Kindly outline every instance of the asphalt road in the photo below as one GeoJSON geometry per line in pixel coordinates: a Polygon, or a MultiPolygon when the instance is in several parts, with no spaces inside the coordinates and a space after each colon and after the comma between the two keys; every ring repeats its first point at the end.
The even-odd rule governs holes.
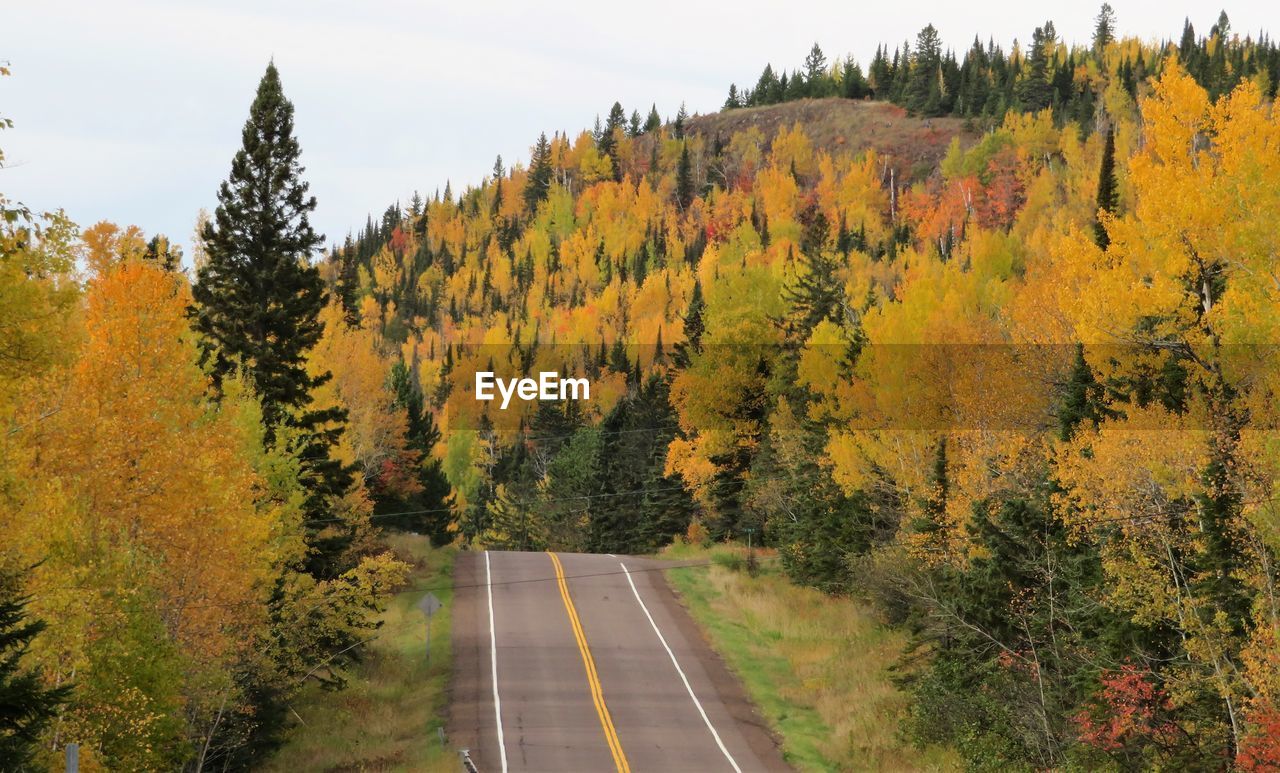
{"type": "Polygon", "coordinates": [[[470,749],[471,758],[481,772],[546,771],[581,773],[616,771],[788,771],[774,740],[736,680],[706,642],[657,569],[672,564],[649,559],[603,555],[491,552],[460,554],[455,570],[454,661],[449,730],[452,745],[470,749]]]}

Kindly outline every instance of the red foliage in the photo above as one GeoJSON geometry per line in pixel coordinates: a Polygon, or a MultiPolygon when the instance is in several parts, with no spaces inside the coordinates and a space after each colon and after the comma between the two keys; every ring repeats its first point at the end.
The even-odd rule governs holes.
{"type": "Polygon", "coordinates": [[[978,223],[984,227],[1006,229],[1010,227],[1025,201],[1025,192],[1020,173],[1020,164],[1016,152],[1011,148],[1005,148],[992,157],[988,164],[986,177],[987,183],[977,203],[978,223]]]}
{"type": "Polygon", "coordinates": [[[1237,769],[1251,773],[1280,770],[1280,710],[1268,705],[1250,712],[1248,716],[1250,730],[1241,742],[1236,759],[1237,769]]]}
{"type": "Polygon", "coordinates": [[[1124,666],[1119,671],[1103,678],[1098,704],[1091,710],[1081,711],[1075,718],[1080,731],[1081,741],[1104,751],[1116,751],[1132,744],[1143,745],[1145,741],[1169,742],[1177,732],[1177,726],[1166,717],[1171,706],[1165,691],[1154,683],[1149,672],[1140,670],[1132,666],[1124,666]]]}
{"type": "Polygon", "coordinates": [[[398,255],[403,255],[406,249],[408,242],[407,234],[398,226],[393,229],[390,239],[390,246],[394,253],[398,255]]]}
{"type": "Polygon", "coordinates": [[[376,494],[405,498],[421,492],[422,486],[417,477],[418,452],[406,452],[397,458],[392,458],[382,461],[378,474],[372,481],[372,487],[376,494]]]}

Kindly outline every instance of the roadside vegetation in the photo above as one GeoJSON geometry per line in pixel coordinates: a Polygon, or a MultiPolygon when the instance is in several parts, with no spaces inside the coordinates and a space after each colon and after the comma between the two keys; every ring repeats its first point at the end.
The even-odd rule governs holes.
{"type": "Polygon", "coordinates": [[[754,576],[747,571],[746,547],[722,544],[710,548],[677,543],[661,553],[663,558],[708,559],[713,565],[669,570],[669,580],[707,636],[710,643],[736,673],[774,731],[781,737],[785,759],[801,770],[958,770],[958,760],[944,749],[915,750],[899,733],[909,707],[909,698],[890,677],[906,642],[905,634],[880,625],[869,609],[850,599],[829,596],[811,588],[794,585],[782,574],[772,551],[756,551],[759,566],[754,576]]]}
{"type": "Polygon", "coordinates": [[[431,548],[427,537],[414,535],[390,535],[386,541],[399,559],[413,566],[405,587],[394,597],[383,615],[375,638],[364,649],[362,660],[351,670],[345,689],[336,692],[313,683],[291,704],[291,725],[286,731],[283,745],[263,766],[264,771],[456,771],[458,759],[451,748],[440,742],[446,709],[446,689],[452,662],[451,633],[453,548],[431,548]],[[445,604],[432,618],[430,663],[424,658],[425,618],[417,606],[428,588],[445,604]]]}

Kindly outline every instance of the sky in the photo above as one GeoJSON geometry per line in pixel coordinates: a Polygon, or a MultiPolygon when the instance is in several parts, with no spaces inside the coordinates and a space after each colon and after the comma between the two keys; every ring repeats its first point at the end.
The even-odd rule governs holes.
{"type": "MultiPolygon", "coordinates": [[[[0,79],[0,115],[13,119],[15,128],[0,134],[7,166],[0,170],[0,192],[39,211],[62,208],[83,227],[104,219],[136,225],[188,245],[199,208],[214,209],[218,184],[226,177],[258,80],[273,57],[294,113],[307,178],[319,204],[312,223],[333,243],[416,190],[427,196],[451,180],[456,191],[487,176],[500,153],[507,165],[526,159],[538,133],[587,129],[617,100],[644,115],[654,102],[663,116],[673,118],[682,100],[692,114],[715,111],[723,102],[729,84],[753,85],[764,64],[797,69],[815,40],[831,60],[852,53],[865,67],[879,42],[901,43],[932,22],[948,47],[962,52],[977,35],[1003,43],[1025,40],[1048,18],[1067,43],[1090,40],[1096,6],[1064,2],[764,1],[709,3],[686,0],[561,2],[352,0],[184,2],[180,0],[28,1],[5,0],[0,27],[0,61],[8,61],[13,77],[0,79]]],[[[1180,0],[1111,0],[1121,33],[1151,40],[1178,37],[1185,17],[1203,34],[1216,21],[1221,6],[1180,0]]],[[[1271,3],[1249,0],[1226,6],[1234,31],[1254,33],[1280,21],[1271,3]]]]}

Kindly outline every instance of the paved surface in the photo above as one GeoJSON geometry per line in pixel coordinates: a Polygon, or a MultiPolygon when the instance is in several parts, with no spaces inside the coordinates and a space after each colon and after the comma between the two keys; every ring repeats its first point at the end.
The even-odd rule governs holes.
{"type": "Polygon", "coordinates": [[[502,552],[460,554],[455,569],[454,658],[449,735],[452,746],[471,748],[471,756],[481,773],[508,771],[604,772],[611,771],[789,771],[768,730],[743,693],[742,687],[710,648],[657,569],[672,563],[622,556],[502,552]]]}

